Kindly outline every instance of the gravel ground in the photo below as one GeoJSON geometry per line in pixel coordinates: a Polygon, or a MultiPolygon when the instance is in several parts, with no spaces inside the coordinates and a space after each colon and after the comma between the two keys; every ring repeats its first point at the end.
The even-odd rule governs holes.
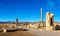
{"type": "Polygon", "coordinates": [[[60,36],[60,31],[43,31],[35,29],[29,29],[28,33],[29,32],[40,36],[60,36]]]}

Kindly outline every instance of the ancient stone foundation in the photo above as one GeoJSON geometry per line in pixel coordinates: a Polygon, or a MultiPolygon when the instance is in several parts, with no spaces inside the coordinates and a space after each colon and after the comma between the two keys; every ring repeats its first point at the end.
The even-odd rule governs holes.
{"type": "Polygon", "coordinates": [[[54,21],[53,16],[55,15],[51,14],[53,13],[47,12],[46,17],[46,30],[53,30],[54,26],[54,21]]]}

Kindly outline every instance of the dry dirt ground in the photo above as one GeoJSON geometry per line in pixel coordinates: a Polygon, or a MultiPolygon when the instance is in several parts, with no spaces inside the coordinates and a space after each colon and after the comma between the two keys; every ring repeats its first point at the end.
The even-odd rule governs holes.
{"type": "Polygon", "coordinates": [[[28,32],[22,31],[18,31],[16,32],[12,32],[0,33],[0,36],[39,36],[28,32]]]}
{"type": "MultiPolygon", "coordinates": [[[[17,31],[15,32],[5,32],[7,33],[0,32],[0,36],[39,36],[28,32],[22,31],[17,31]]],[[[3,28],[4,27],[5,29],[7,24],[0,24],[0,28],[3,28]]],[[[9,26],[13,25],[12,26],[15,24],[11,25],[13,24],[9,24],[9,26]]]]}

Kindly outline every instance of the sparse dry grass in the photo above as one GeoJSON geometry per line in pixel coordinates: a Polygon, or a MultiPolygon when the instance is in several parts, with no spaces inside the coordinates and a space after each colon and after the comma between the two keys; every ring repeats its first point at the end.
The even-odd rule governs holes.
{"type": "Polygon", "coordinates": [[[12,32],[0,33],[0,36],[38,36],[36,35],[28,32],[22,31],[18,31],[16,32],[12,32]]]}

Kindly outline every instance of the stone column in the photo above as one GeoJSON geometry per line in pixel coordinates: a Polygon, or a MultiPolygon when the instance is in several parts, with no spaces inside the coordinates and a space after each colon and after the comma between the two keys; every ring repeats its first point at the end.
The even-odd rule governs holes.
{"type": "Polygon", "coordinates": [[[46,16],[46,30],[50,30],[50,16],[49,18],[50,14],[49,16],[50,13],[47,13],[46,16]]]}
{"type": "Polygon", "coordinates": [[[16,27],[18,24],[18,18],[16,18],[16,27]]]}
{"type": "Polygon", "coordinates": [[[40,10],[40,19],[41,21],[40,26],[43,27],[43,19],[42,8],[40,10]]]}

